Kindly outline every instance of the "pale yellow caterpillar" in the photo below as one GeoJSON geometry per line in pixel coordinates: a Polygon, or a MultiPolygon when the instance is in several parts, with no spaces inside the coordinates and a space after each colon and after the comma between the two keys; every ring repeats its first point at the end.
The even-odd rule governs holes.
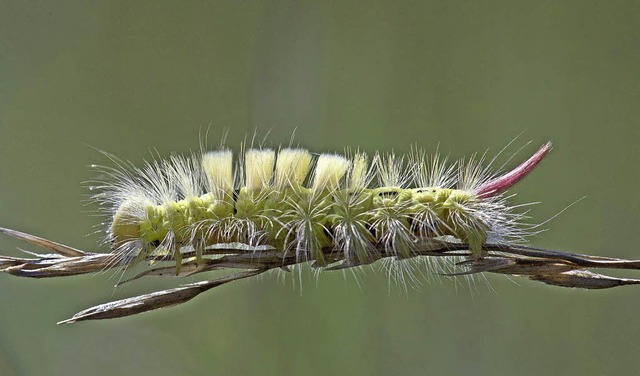
{"type": "Polygon", "coordinates": [[[499,181],[476,161],[447,165],[446,161],[417,150],[407,157],[375,154],[370,163],[365,153],[349,155],[323,154],[315,156],[305,149],[283,148],[277,151],[265,148],[247,150],[234,162],[232,150],[224,149],[186,157],[173,156],[165,160],[151,162],[140,168],[103,169],[110,177],[104,184],[92,187],[101,191],[94,198],[112,214],[107,237],[124,264],[149,257],[172,255],[179,273],[184,251],[195,251],[197,261],[208,246],[221,243],[244,243],[252,246],[269,245],[288,253],[294,253],[299,261],[311,261],[318,267],[327,266],[323,250],[328,248],[343,251],[346,264],[357,265],[379,259],[378,250],[399,258],[409,258],[416,255],[415,249],[430,239],[448,238],[468,245],[475,258],[481,257],[484,242],[501,243],[522,239],[521,214],[514,212],[501,193],[533,169],[552,147],[548,142],[512,177],[502,177],[499,181]]]}
{"type": "Polygon", "coordinates": [[[488,272],[521,276],[559,286],[593,289],[638,284],[640,280],[610,277],[590,272],[589,268],[640,269],[640,262],[543,250],[521,245],[536,226],[525,224],[523,215],[504,192],[530,173],[551,150],[551,143],[545,143],[529,158],[508,172],[491,171],[491,163],[483,167],[483,158],[449,163],[447,159],[415,149],[407,156],[375,153],[370,159],[365,153],[315,154],[300,148],[250,148],[235,154],[228,148],[154,160],[138,167],[111,156],[116,167],[98,167],[100,178],[90,184],[94,199],[107,217],[105,240],[111,249],[106,253],[90,253],[14,230],[0,228],[0,232],[53,252],[30,258],[0,256],[0,270],[14,275],[41,278],[91,273],[119,267],[127,270],[144,260],[153,266],[133,277],[178,275],[183,276],[224,269],[241,269],[239,273],[96,306],[78,313],[64,322],[121,317],[185,302],[205,291],[231,281],[256,275],[272,269],[286,270],[309,261],[316,270],[347,269],[388,259],[392,274],[406,262],[423,258],[456,260],[463,271],[448,275],[488,272]]]}

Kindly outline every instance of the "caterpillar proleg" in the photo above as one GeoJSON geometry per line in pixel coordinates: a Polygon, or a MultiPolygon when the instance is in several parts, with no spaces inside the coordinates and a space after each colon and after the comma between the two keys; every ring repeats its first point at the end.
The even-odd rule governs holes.
{"type": "Polygon", "coordinates": [[[317,270],[345,269],[389,259],[391,268],[402,268],[402,262],[423,258],[464,260],[456,265],[464,271],[450,274],[498,273],[521,276],[559,286],[595,289],[640,283],[640,280],[609,277],[591,272],[587,268],[640,269],[640,262],[543,250],[521,245],[535,226],[525,224],[525,215],[511,203],[505,192],[535,169],[553,147],[547,142],[528,158],[508,172],[492,171],[491,163],[483,166],[483,158],[449,163],[448,159],[415,148],[407,157],[389,153],[376,153],[370,157],[365,152],[329,153],[315,154],[303,148],[247,148],[236,154],[227,148],[150,161],[139,167],[112,157],[116,167],[97,167],[102,177],[91,183],[95,201],[108,219],[105,238],[111,249],[109,253],[89,253],[18,231],[0,228],[1,232],[56,253],[36,254],[36,258],[0,257],[0,270],[14,275],[41,278],[98,272],[111,268],[128,269],[143,261],[149,262],[152,267],[134,277],[174,275],[183,276],[223,269],[239,269],[245,271],[211,280],[104,304],[80,312],[64,322],[121,317],[184,302],[209,289],[231,281],[256,275],[272,269],[284,269],[309,262],[317,270]]]}

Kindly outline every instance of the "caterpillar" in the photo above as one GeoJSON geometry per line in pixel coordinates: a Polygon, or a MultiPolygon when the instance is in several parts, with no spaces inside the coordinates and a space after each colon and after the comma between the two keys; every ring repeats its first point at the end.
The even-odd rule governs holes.
{"type": "Polygon", "coordinates": [[[144,260],[153,266],[122,283],[149,276],[187,276],[217,270],[240,269],[237,273],[103,304],[81,311],[61,323],[122,317],[183,303],[208,290],[226,283],[277,269],[285,270],[309,262],[315,270],[340,270],[386,261],[392,273],[415,259],[455,260],[462,272],[444,273],[448,275],[473,274],[487,272],[527,277],[532,280],[563,287],[601,289],[640,283],[640,279],[611,277],[593,272],[588,269],[640,269],[640,262],[533,248],[522,244],[537,226],[526,224],[526,214],[510,202],[507,191],[534,170],[553,148],[548,141],[527,159],[507,172],[492,170],[493,160],[485,165],[483,156],[450,163],[447,158],[414,147],[407,156],[376,152],[370,159],[365,152],[327,153],[316,154],[301,148],[242,147],[237,156],[228,148],[150,160],[139,167],[105,153],[114,163],[113,167],[95,166],[100,176],[90,183],[93,199],[106,217],[104,241],[111,251],[103,253],[88,252],[26,233],[1,227],[0,232],[46,250],[48,253],[31,253],[31,258],[0,256],[0,271],[22,277],[43,278],[95,273],[115,268],[127,271],[144,260]]]}
{"type": "Polygon", "coordinates": [[[235,165],[232,150],[224,149],[184,157],[175,155],[167,159],[147,163],[141,168],[101,168],[110,179],[91,188],[101,191],[93,197],[112,217],[106,236],[120,262],[126,264],[152,256],[172,255],[179,273],[185,251],[195,251],[196,262],[208,246],[221,243],[243,243],[253,246],[270,245],[286,253],[293,252],[299,261],[312,261],[317,268],[327,266],[323,250],[328,248],[343,251],[345,263],[351,266],[369,263],[379,258],[378,250],[401,259],[415,257],[415,249],[428,240],[446,238],[468,244],[474,258],[482,257],[482,245],[489,240],[494,243],[522,240],[524,236],[521,226],[522,214],[515,212],[502,193],[534,168],[551,149],[551,143],[546,143],[528,160],[511,174],[498,179],[475,160],[448,165],[446,159],[416,149],[407,157],[393,154],[375,154],[370,163],[366,153],[357,152],[347,156],[335,154],[314,154],[301,148],[250,148],[240,155],[235,165]]]}

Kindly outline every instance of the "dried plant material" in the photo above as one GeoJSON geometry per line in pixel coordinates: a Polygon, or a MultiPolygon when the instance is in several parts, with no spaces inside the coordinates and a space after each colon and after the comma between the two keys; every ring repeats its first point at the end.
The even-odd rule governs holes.
{"type": "MultiPolygon", "coordinates": [[[[640,280],[611,277],[591,272],[586,268],[640,270],[640,260],[633,261],[537,249],[532,247],[485,244],[486,257],[479,259],[470,259],[458,264],[466,271],[458,274],[473,274],[486,272],[519,276],[557,286],[588,289],[602,289],[634,284],[640,284],[640,280]]],[[[211,247],[204,255],[225,255],[199,264],[189,263],[190,267],[183,266],[183,276],[207,271],[225,269],[246,269],[241,272],[209,281],[204,281],[103,304],[82,311],[62,323],[122,317],[180,304],[188,301],[201,293],[229,282],[254,276],[266,271],[299,264],[295,255],[286,255],[269,247],[260,247],[258,252],[254,247],[237,244],[211,247]]],[[[0,256],[0,270],[15,275],[34,278],[57,277],[92,273],[116,266],[107,262],[112,255],[108,254],[85,253],[82,257],[71,257],[52,254],[39,255],[31,259],[0,256]]],[[[423,251],[418,251],[414,257],[449,257],[470,256],[468,245],[456,243],[432,242],[423,245],[423,251]]],[[[351,267],[344,264],[344,253],[325,248],[325,258],[331,261],[332,266],[351,267]]],[[[132,279],[150,276],[175,275],[175,267],[149,269],[132,279]]],[[[58,244],[38,237],[38,245],[49,250],[58,244]]],[[[0,232],[25,240],[28,235],[0,228],[0,232]]],[[[381,249],[379,259],[396,256],[381,249]]]]}
{"type": "Polygon", "coordinates": [[[208,290],[226,283],[240,279],[254,276],[263,272],[260,270],[239,273],[209,281],[198,282],[171,289],[151,293],[131,298],[124,299],[99,305],[79,312],[69,319],[61,321],[57,324],[72,323],[79,321],[106,319],[128,316],[153,310],[183,303],[208,290]]]}

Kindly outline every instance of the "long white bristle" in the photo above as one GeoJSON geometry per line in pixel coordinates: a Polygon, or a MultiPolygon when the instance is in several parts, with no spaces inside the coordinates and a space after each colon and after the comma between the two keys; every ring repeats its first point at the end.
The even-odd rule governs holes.
{"type": "Polygon", "coordinates": [[[398,156],[393,152],[384,155],[376,154],[373,162],[376,168],[380,185],[387,187],[405,187],[410,178],[410,174],[408,174],[404,167],[404,156],[398,156]]]}

